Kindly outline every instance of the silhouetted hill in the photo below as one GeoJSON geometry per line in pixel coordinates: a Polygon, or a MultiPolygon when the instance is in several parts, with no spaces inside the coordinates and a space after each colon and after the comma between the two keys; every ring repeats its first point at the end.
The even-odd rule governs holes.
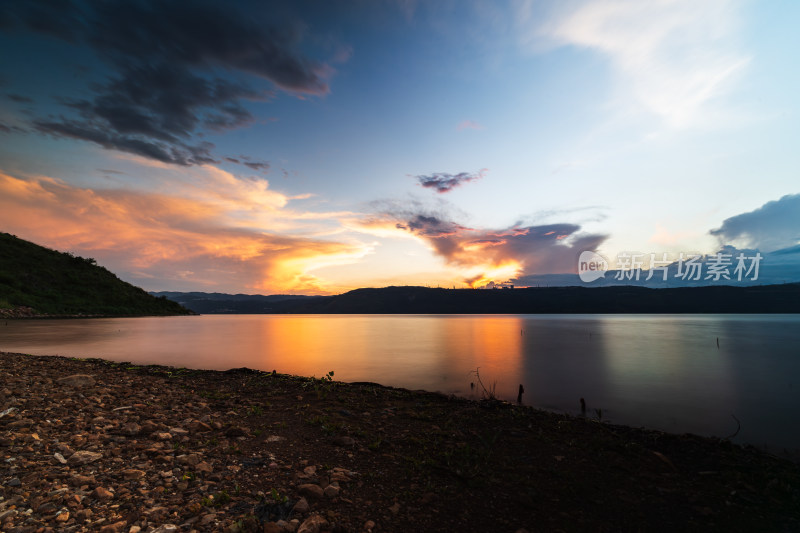
{"type": "Polygon", "coordinates": [[[164,291],[150,293],[158,297],[165,297],[180,304],[196,313],[207,314],[255,314],[279,312],[283,303],[292,300],[314,300],[322,297],[295,295],[257,295],[191,292],[178,292],[164,291]]]}
{"type": "Polygon", "coordinates": [[[189,310],[165,298],[156,298],[142,289],[121,280],[105,268],[97,265],[94,259],[81,257],[52,250],[18,238],[6,233],[0,233],[0,308],[6,316],[45,315],[73,316],[78,315],[128,316],[192,314],[189,310]],[[19,310],[26,307],[32,310],[19,310]]]}
{"type": "MultiPolygon", "coordinates": [[[[357,289],[340,295],[323,297],[263,296],[263,310],[253,310],[252,300],[220,296],[218,302],[225,302],[225,313],[294,313],[370,314],[466,314],[633,313],[800,313],[800,283],[788,284],[744,287],[718,286],[654,289],[630,286],[589,288],[585,287],[558,287],[488,290],[460,289],[440,289],[420,287],[394,287],[357,289]]],[[[184,302],[183,296],[167,296],[184,302]]],[[[198,308],[187,302],[187,306],[198,312],[198,308]]],[[[187,293],[168,293],[180,295],[187,293]]]]}

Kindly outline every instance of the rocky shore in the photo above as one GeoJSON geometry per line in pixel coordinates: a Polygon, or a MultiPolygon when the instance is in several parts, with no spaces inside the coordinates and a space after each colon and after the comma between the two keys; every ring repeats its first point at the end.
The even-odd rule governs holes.
{"type": "Polygon", "coordinates": [[[472,401],[369,384],[342,384],[330,375],[317,379],[239,369],[224,373],[0,352],[0,530],[12,532],[81,531],[119,532],[218,531],[236,532],[407,531],[800,531],[800,465],[722,440],[668,434],[607,424],[584,418],[564,416],[495,401],[472,401]]]}

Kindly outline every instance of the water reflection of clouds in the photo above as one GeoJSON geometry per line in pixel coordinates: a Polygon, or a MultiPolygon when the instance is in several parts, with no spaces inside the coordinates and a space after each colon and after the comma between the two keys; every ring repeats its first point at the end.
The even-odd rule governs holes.
{"type": "Polygon", "coordinates": [[[212,315],[196,317],[14,321],[0,328],[0,350],[49,355],[62,355],[224,370],[243,366],[269,371],[321,377],[333,369],[337,381],[372,381],[394,386],[470,395],[469,383],[476,378],[468,373],[479,367],[485,386],[497,382],[497,395],[514,402],[519,384],[525,387],[524,404],[577,414],[581,397],[586,399],[589,417],[599,407],[611,422],[725,437],[736,430],[733,414],[743,423],[737,441],[800,449],[800,431],[795,420],[800,401],[800,315],[574,315],[552,316],[526,315],[212,315]]]}

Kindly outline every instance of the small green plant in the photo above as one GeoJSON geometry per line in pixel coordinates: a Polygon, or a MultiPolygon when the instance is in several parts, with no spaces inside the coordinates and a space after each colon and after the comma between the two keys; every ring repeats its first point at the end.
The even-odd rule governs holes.
{"type": "Polygon", "coordinates": [[[271,488],[270,493],[271,497],[273,501],[279,504],[284,504],[288,501],[288,497],[285,495],[281,495],[275,488],[271,488]]]}
{"type": "Polygon", "coordinates": [[[308,388],[310,385],[316,393],[318,398],[323,399],[327,397],[327,395],[335,389],[336,383],[333,379],[334,371],[329,371],[326,375],[320,378],[313,377],[309,380],[302,384],[303,388],[308,388]]]}
{"type": "Polygon", "coordinates": [[[225,489],[215,494],[205,497],[201,501],[201,505],[205,506],[209,506],[220,507],[231,501],[231,497],[225,489]]]}
{"type": "Polygon", "coordinates": [[[259,405],[251,405],[250,408],[250,415],[253,416],[259,416],[263,414],[263,408],[259,405]]]}
{"type": "Polygon", "coordinates": [[[198,391],[198,395],[206,399],[217,400],[222,400],[230,398],[231,395],[220,391],[198,391]]]}

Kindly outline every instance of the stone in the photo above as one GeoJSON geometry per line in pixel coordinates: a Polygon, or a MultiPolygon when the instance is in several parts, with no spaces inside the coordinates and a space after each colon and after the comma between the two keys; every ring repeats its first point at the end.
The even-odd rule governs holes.
{"type": "Polygon", "coordinates": [[[114,494],[103,487],[96,487],[92,493],[92,497],[101,501],[106,501],[114,498],[114,494]]]}
{"type": "Polygon", "coordinates": [[[122,533],[127,525],[127,521],[120,521],[115,523],[106,525],[100,529],[100,533],[122,533]]]}
{"type": "Polygon", "coordinates": [[[323,490],[324,495],[328,498],[334,498],[339,496],[340,492],[340,487],[333,485],[329,485],[323,490]]]}
{"type": "Polygon", "coordinates": [[[64,377],[63,377],[56,380],[59,385],[66,386],[76,388],[80,388],[94,386],[96,382],[94,378],[90,375],[84,374],[76,374],[64,377]]]}
{"type": "Polygon", "coordinates": [[[190,430],[194,432],[201,433],[212,431],[212,427],[203,422],[199,421],[194,421],[189,425],[190,430]]]}
{"type": "Polygon", "coordinates": [[[207,462],[203,461],[201,462],[196,464],[195,469],[198,473],[209,473],[213,472],[213,469],[207,462]]]}
{"type": "Polygon", "coordinates": [[[195,467],[200,461],[200,456],[196,454],[184,454],[176,457],[175,459],[178,464],[190,466],[195,467]]]}
{"type": "Polygon", "coordinates": [[[328,526],[328,523],[326,519],[320,515],[313,515],[305,520],[300,526],[297,531],[297,533],[319,533],[320,530],[328,526]]]}
{"type": "Polygon", "coordinates": [[[56,511],[56,505],[52,502],[44,502],[36,508],[36,512],[43,515],[53,513],[56,511]]]}
{"type": "Polygon", "coordinates": [[[389,507],[389,511],[394,515],[398,514],[401,508],[401,505],[398,503],[396,503],[389,507]]]}
{"type": "Polygon", "coordinates": [[[131,422],[124,424],[120,431],[123,435],[130,436],[134,436],[138,435],[141,431],[141,426],[134,422],[131,422]]]}
{"type": "Polygon", "coordinates": [[[304,514],[308,513],[309,509],[309,504],[306,498],[300,498],[294,506],[292,510],[293,513],[304,514]]]}
{"type": "Polygon", "coordinates": [[[129,480],[134,480],[142,478],[147,474],[144,471],[136,469],[127,469],[120,471],[124,479],[129,480]]]}
{"type": "Polygon", "coordinates": [[[167,432],[159,432],[154,435],[156,439],[161,440],[171,440],[173,437],[171,433],[167,432]]]}
{"type": "Polygon", "coordinates": [[[179,527],[174,524],[164,524],[151,531],[151,533],[176,533],[179,531],[179,527]]]}
{"type": "Polygon", "coordinates": [[[70,514],[68,510],[64,509],[63,509],[56,515],[55,520],[58,522],[62,523],[68,521],[70,517],[70,514]]]}
{"type": "Polygon", "coordinates": [[[247,436],[248,434],[246,430],[240,427],[236,426],[232,426],[225,431],[225,435],[229,438],[234,438],[247,436]]]}
{"type": "Polygon", "coordinates": [[[93,515],[93,511],[90,509],[82,509],[76,512],[76,519],[80,521],[84,521],[88,519],[93,515]]]}
{"type": "Polygon", "coordinates": [[[285,528],[281,527],[279,523],[273,522],[267,522],[262,525],[261,533],[285,533],[285,528]]]}
{"type": "Polygon", "coordinates": [[[339,436],[333,439],[333,444],[337,446],[344,447],[351,447],[355,445],[355,440],[350,437],[346,436],[339,436]]]}
{"type": "Polygon", "coordinates": [[[322,498],[324,494],[323,489],[319,485],[311,484],[303,484],[298,487],[298,491],[300,495],[310,499],[317,500],[322,498]]]}
{"type": "Polygon", "coordinates": [[[73,465],[82,465],[94,462],[102,458],[103,454],[102,453],[83,450],[84,451],[78,451],[69,456],[68,464],[73,465]]]}
{"type": "Polygon", "coordinates": [[[16,478],[13,478],[7,482],[6,483],[7,486],[12,487],[18,487],[22,484],[21,483],[20,479],[15,477],[16,478]]]}
{"type": "Polygon", "coordinates": [[[375,522],[371,520],[367,520],[364,524],[363,529],[366,531],[370,532],[375,528],[376,524],[375,522]]]}
{"type": "Polygon", "coordinates": [[[54,458],[61,464],[65,464],[68,462],[67,461],[61,453],[57,452],[54,453],[54,458]]]}
{"type": "Polygon", "coordinates": [[[203,516],[200,521],[200,524],[204,526],[209,526],[207,525],[211,524],[216,521],[216,515],[215,513],[211,513],[203,516]]]}

